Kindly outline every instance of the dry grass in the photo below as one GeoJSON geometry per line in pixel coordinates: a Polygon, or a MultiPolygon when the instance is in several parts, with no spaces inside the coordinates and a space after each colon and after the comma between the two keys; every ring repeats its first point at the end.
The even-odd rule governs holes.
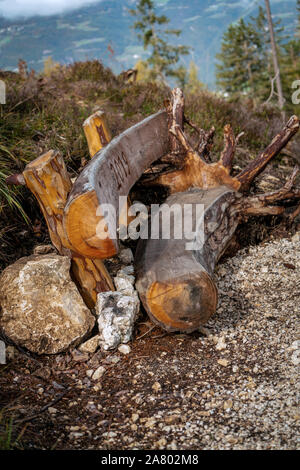
{"type": "MultiPolygon", "coordinates": [[[[72,176],[76,176],[82,160],[87,156],[88,150],[82,128],[83,121],[98,108],[107,111],[109,124],[114,136],[128,127],[162,108],[164,99],[168,96],[169,90],[156,84],[130,83],[126,84],[97,60],[81,63],[76,63],[67,67],[55,67],[52,74],[38,75],[31,73],[25,80],[18,74],[0,71],[0,78],[5,80],[7,87],[7,105],[0,105],[0,209],[1,215],[0,238],[0,268],[22,255],[26,254],[31,245],[43,241],[47,237],[45,229],[36,240],[36,233],[33,228],[34,222],[42,219],[39,209],[34,199],[25,188],[8,187],[5,183],[6,175],[22,171],[26,163],[52,148],[58,149],[62,154],[72,176]]],[[[241,165],[251,158],[270,141],[281,125],[280,116],[274,108],[253,109],[251,101],[244,101],[231,103],[205,90],[200,90],[194,95],[185,90],[187,116],[198,125],[205,128],[216,126],[216,136],[214,149],[216,158],[223,145],[223,126],[230,121],[236,133],[244,131],[245,135],[237,154],[237,163],[241,165]]]]}

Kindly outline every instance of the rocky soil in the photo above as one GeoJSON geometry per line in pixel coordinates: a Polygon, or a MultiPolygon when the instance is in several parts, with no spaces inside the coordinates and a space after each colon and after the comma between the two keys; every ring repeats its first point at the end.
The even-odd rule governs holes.
{"type": "Polygon", "coordinates": [[[113,351],[98,351],[91,355],[79,351],[41,358],[27,355],[10,347],[8,351],[10,357],[6,366],[0,366],[0,406],[4,408],[4,416],[13,416],[13,441],[21,434],[16,447],[42,449],[218,449],[296,449],[299,415],[299,387],[298,383],[300,338],[297,328],[300,309],[300,233],[289,239],[285,238],[242,250],[234,257],[219,265],[216,276],[220,296],[218,312],[201,332],[190,335],[166,334],[143,317],[139,318],[132,343],[113,351]]]}

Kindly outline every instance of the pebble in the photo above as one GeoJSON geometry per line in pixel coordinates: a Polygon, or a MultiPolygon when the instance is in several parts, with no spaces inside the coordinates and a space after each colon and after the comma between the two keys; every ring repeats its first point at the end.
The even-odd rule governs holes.
{"type": "Polygon", "coordinates": [[[226,349],[226,347],[225,338],[223,337],[221,337],[218,341],[216,345],[216,349],[220,351],[221,350],[226,349]]]}
{"type": "Polygon", "coordinates": [[[159,382],[155,382],[152,386],[152,388],[155,392],[159,392],[161,389],[161,384],[159,382]]]}
{"type": "Polygon", "coordinates": [[[139,420],[139,414],[135,413],[133,413],[131,417],[131,421],[135,423],[136,422],[139,420]]]}
{"type": "Polygon", "coordinates": [[[103,366],[99,366],[93,374],[92,377],[93,380],[95,381],[100,379],[106,371],[106,370],[103,366]]]}
{"type": "Polygon", "coordinates": [[[118,351],[125,355],[130,353],[131,351],[131,350],[130,346],[125,344],[121,344],[118,348],[118,351]]]}
{"type": "Polygon", "coordinates": [[[91,338],[87,341],[81,345],[80,345],[78,349],[83,353],[86,353],[91,354],[95,353],[99,346],[100,336],[98,335],[92,338],[91,338]]]}
{"type": "Polygon", "coordinates": [[[49,407],[48,410],[49,413],[52,414],[56,414],[58,410],[57,409],[53,407],[49,407]]]}
{"type": "Polygon", "coordinates": [[[224,367],[227,367],[229,364],[231,362],[225,359],[220,359],[216,362],[218,362],[218,364],[224,367]]]}

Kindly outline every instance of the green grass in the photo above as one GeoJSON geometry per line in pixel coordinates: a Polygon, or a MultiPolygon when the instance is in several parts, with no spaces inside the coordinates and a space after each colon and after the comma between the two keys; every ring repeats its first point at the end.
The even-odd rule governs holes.
{"type": "Polygon", "coordinates": [[[17,432],[16,427],[14,424],[12,415],[8,416],[3,410],[0,410],[0,451],[7,450],[22,450],[22,438],[28,425],[26,425],[22,428],[20,432],[17,432]]]}

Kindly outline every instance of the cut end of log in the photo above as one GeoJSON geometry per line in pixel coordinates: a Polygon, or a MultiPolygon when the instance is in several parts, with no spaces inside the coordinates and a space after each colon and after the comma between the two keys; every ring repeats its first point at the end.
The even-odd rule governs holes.
{"type": "Polygon", "coordinates": [[[210,276],[204,271],[198,274],[193,274],[182,279],[178,278],[164,282],[154,282],[143,296],[143,303],[150,317],[153,321],[164,329],[171,332],[173,331],[190,332],[197,330],[201,325],[205,324],[208,320],[215,312],[217,307],[218,297],[217,290],[210,276]]]}
{"type": "Polygon", "coordinates": [[[99,203],[95,191],[90,191],[75,198],[70,204],[66,206],[64,214],[64,226],[72,251],[88,258],[104,259],[109,258],[117,254],[118,250],[118,241],[110,239],[107,232],[107,237],[105,237],[106,223],[103,216],[99,215],[99,203]]]}

